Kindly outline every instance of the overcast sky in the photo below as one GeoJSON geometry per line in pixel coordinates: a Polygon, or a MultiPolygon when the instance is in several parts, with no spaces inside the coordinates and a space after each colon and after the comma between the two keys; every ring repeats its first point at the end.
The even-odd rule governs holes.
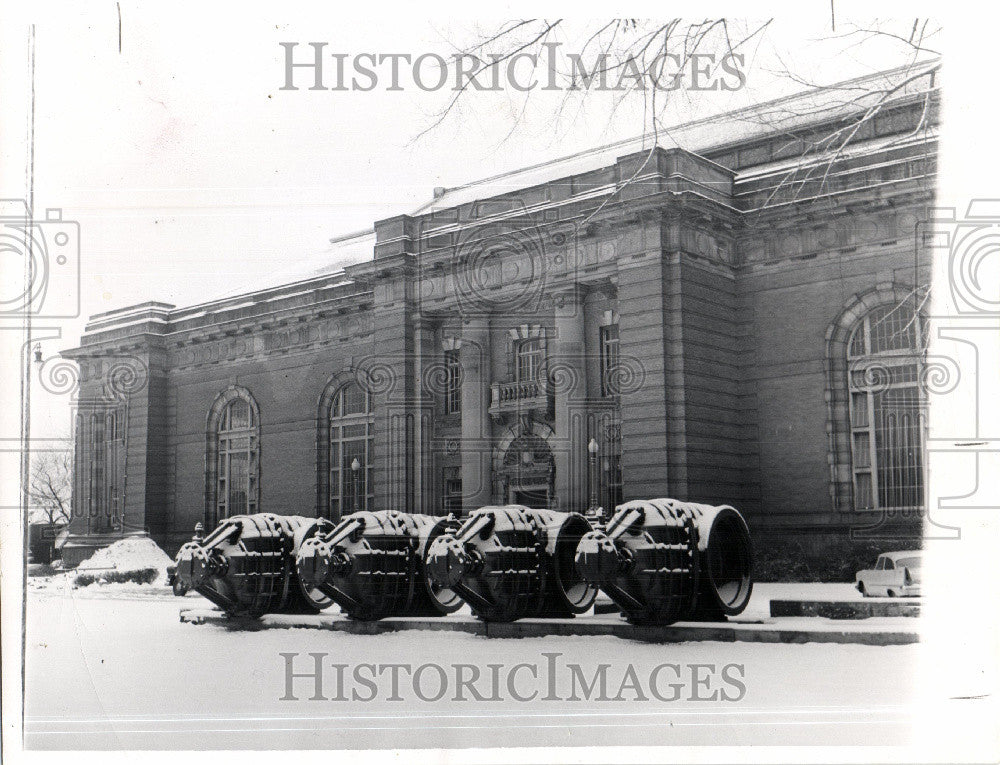
{"type": "MultiPolygon", "coordinates": [[[[525,112],[523,98],[510,90],[478,94],[441,125],[417,139],[452,95],[449,91],[424,92],[408,81],[402,91],[340,92],[306,90],[284,91],[284,42],[298,42],[303,57],[306,42],[325,41],[330,53],[435,53],[446,55],[497,28],[499,22],[343,19],[330,3],[283,4],[265,12],[215,12],[209,3],[120,4],[110,1],[17,9],[35,24],[35,214],[59,206],[66,218],[80,222],[81,319],[58,322],[62,338],[45,342],[45,357],[77,344],[86,316],[152,299],[185,306],[231,292],[235,286],[271,278],[277,283],[303,259],[322,253],[331,237],[371,226],[378,219],[409,211],[429,199],[435,186],[451,186],[642,133],[643,117],[639,105],[610,116],[611,98],[598,96],[573,104],[558,121],[553,118],[562,93],[533,93],[525,112]]],[[[856,39],[831,36],[829,6],[820,2],[809,16],[782,16],[745,48],[746,87],[740,90],[681,94],[672,100],[671,121],[680,122],[803,89],[775,71],[785,69],[813,82],[829,83],[901,63],[900,48],[890,44],[856,45],[856,39]]],[[[4,198],[25,196],[25,169],[8,162],[0,177],[4,198]]],[[[591,25],[567,24],[556,38],[568,52],[578,48],[591,25]]],[[[11,103],[28,102],[28,92],[8,67],[2,83],[11,103]]],[[[5,108],[5,147],[25,138],[28,119],[12,120],[5,108]]],[[[25,25],[4,24],[5,54],[24,47],[25,25]]],[[[850,18],[840,18],[840,32],[850,29],[850,18]]]]}

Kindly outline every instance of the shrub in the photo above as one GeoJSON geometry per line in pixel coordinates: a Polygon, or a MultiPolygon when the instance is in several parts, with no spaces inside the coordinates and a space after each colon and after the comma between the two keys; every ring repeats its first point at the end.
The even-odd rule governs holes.
{"type": "Polygon", "coordinates": [[[822,544],[811,544],[807,546],[794,539],[755,540],[754,580],[760,582],[853,582],[857,571],[873,566],[879,554],[888,551],[920,548],[920,539],[851,540],[844,538],[826,538],[822,544]]]}
{"type": "Polygon", "coordinates": [[[130,571],[109,571],[94,573],[82,573],[76,576],[73,586],[84,587],[96,583],[103,584],[133,582],[139,584],[149,584],[157,579],[160,572],[153,568],[144,568],[130,571]]]}
{"type": "Polygon", "coordinates": [[[42,564],[29,564],[28,569],[28,576],[47,577],[52,576],[60,572],[50,564],[40,563],[42,564]]]}

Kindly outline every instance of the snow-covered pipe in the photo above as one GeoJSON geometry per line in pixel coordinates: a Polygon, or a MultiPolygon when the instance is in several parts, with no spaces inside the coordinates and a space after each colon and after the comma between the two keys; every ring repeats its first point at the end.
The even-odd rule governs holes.
{"type": "Polygon", "coordinates": [[[582,538],[576,552],[576,566],[583,580],[600,587],[620,607],[631,622],[648,624],[666,624],[685,619],[720,619],[742,612],[748,603],[752,589],[752,549],[748,527],[740,513],[730,505],[716,506],[661,498],[630,501],[618,506],[606,528],[593,531],[582,538]]]}
{"type": "Polygon", "coordinates": [[[173,567],[172,581],[176,594],[183,594],[192,589],[198,592],[231,615],[258,617],[268,613],[303,613],[314,612],[333,603],[321,593],[305,594],[309,591],[300,585],[293,565],[296,548],[313,535],[332,529],[333,524],[323,519],[259,513],[227,518],[211,533],[203,539],[198,535],[180,548],[173,567]]]}
{"type": "Polygon", "coordinates": [[[453,612],[461,606],[461,600],[446,587],[439,586],[428,577],[423,556],[433,541],[458,525],[450,519],[395,511],[362,511],[347,516],[335,527],[302,543],[296,556],[296,568],[299,580],[307,597],[313,598],[317,595],[335,601],[350,617],[361,620],[374,620],[394,616],[438,616],[453,612]]]}
{"type": "Polygon", "coordinates": [[[486,621],[512,621],[520,618],[541,617],[568,617],[589,610],[598,589],[581,579],[573,562],[578,541],[592,528],[582,515],[512,505],[484,507],[472,512],[460,529],[435,540],[429,547],[426,562],[429,575],[440,586],[452,589],[469,604],[476,616],[486,621]]]}

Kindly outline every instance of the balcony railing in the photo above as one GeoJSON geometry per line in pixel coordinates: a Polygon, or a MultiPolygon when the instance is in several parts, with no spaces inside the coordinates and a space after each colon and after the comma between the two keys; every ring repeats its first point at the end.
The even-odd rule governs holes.
{"type": "Polygon", "coordinates": [[[548,394],[544,386],[536,380],[528,381],[502,382],[494,382],[491,386],[491,401],[489,410],[491,414],[498,414],[502,412],[527,410],[532,409],[543,409],[547,407],[548,402],[547,398],[548,394]]]}

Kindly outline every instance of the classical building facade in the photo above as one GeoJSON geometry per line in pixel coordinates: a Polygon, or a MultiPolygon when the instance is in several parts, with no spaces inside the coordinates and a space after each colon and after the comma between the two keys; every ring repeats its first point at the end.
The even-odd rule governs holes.
{"type": "Polygon", "coordinates": [[[130,530],[146,530],[171,553],[200,521],[210,527],[226,515],[258,511],[338,517],[355,509],[376,508],[441,514],[505,501],[577,511],[633,498],[666,496],[739,506],[757,534],[830,533],[914,526],[924,501],[922,351],[926,334],[921,305],[931,269],[919,226],[934,196],[937,90],[931,73],[898,91],[870,118],[865,104],[821,91],[676,128],[668,145],[618,144],[455,189],[437,189],[432,202],[414,213],[376,222],[371,232],[334,241],[330,262],[347,264],[283,284],[187,308],[152,302],[92,317],[80,346],[64,354],[80,363],[72,544],[83,549],[130,530]]]}

